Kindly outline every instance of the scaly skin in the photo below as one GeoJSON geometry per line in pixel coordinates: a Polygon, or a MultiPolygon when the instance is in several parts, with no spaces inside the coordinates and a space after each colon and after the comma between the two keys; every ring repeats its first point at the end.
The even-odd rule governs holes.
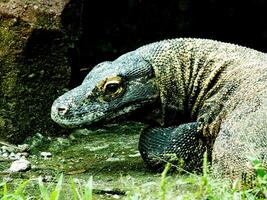
{"type": "MultiPolygon", "coordinates": [[[[184,139],[194,138],[197,132],[201,141],[196,144],[204,144],[196,147],[202,149],[208,148],[212,155],[212,165],[215,176],[235,178],[242,176],[253,176],[253,171],[250,161],[251,157],[258,159],[266,166],[267,158],[267,54],[235,45],[209,40],[188,38],[184,39],[165,40],[147,45],[123,55],[114,61],[99,64],[89,73],[81,85],[58,98],[53,104],[51,115],[53,120],[63,126],[70,127],[89,125],[100,121],[105,123],[120,116],[125,115],[152,104],[161,103],[155,109],[158,114],[156,120],[163,126],[179,126],[172,129],[181,133],[177,135],[177,143],[173,144],[167,138],[165,142],[167,147],[170,143],[176,147],[172,151],[184,159],[191,155],[189,151],[184,155],[180,148],[183,144],[184,139]],[[179,124],[194,122],[198,124],[197,128],[192,125],[184,126],[179,124]]],[[[151,149],[145,147],[143,141],[140,149],[144,150],[141,155],[148,155],[151,149]]],[[[154,139],[152,134],[147,133],[147,137],[143,133],[140,139],[148,138],[154,139]]],[[[157,163],[148,158],[143,156],[146,162],[152,165],[157,163]]],[[[165,136],[161,128],[159,132],[159,137],[165,136]]],[[[191,151],[193,157],[202,157],[191,151]]],[[[160,151],[164,153],[164,146],[160,151]]],[[[166,129],[167,134],[171,129],[166,129]]],[[[186,143],[189,149],[190,143],[186,143]]],[[[192,139],[192,144],[196,141],[192,139]]]]}

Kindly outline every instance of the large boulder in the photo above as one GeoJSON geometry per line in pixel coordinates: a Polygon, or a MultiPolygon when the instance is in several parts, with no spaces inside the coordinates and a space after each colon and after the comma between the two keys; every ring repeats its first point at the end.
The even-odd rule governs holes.
{"type": "Polygon", "coordinates": [[[68,58],[70,50],[75,42],[75,34],[69,29],[74,26],[62,25],[62,18],[63,14],[68,16],[66,9],[70,7],[70,0],[0,0],[0,140],[3,140],[16,143],[23,141],[28,136],[37,133],[53,135],[59,131],[50,118],[50,110],[53,100],[63,92],[70,80],[70,63],[68,58]]]}

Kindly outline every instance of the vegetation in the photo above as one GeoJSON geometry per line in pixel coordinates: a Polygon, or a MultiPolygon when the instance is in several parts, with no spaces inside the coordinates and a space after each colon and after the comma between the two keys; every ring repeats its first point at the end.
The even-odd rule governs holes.
{"type": "MultiPolygon", "coordinates": [[[[169,176],[167,173],[172,166],[170,163],[167,163],[165,168],[162,173],[159,182],[148,182],[138,186],[131,186],[123,196],[116,195],[116,198],[132,200],[147,199],[158,199],[162,200],[175,198],[184,200],[195,199],[210,199],[214,200],[219,199],[267,199],[267,172],[257,160],[254,160],[253,162],[257,175],[251,186],[247,186],[243,184],[238,180],[232,183],[228,180],[220,180],[210,177],[209,170],[206,157],[204,158],[203,171],[202,175],[190,174],[186,176],[180,176],[178,177],[174,175],[169,176]]],[[[82,180],[71,178],[65,181],[64,180],[63,174],[61,174],[55,183],[51,182],[47,183],[40,177],[34,180],[25,180],[13,185],[3,181],[0,185],[0,194],[1,200],[18,199],[28,199],[58,200],[63,199],[83,200],[100,199],[115,199],[115,197],[102,195],[95,198],[92,196],[99,195],[99,191],[93,189],[93,180],[92,175],[88,181],[83,182],[82,180]]],[[[117,194],[114,190],[112,194],[117,194]]]]}

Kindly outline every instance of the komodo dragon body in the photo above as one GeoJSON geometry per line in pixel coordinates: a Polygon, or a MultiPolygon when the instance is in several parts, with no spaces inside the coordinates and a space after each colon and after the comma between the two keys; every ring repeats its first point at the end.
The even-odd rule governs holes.
{"type": "Polygon", "coordinates": [[[54,121],[65,127],[74,127],[94,124],[95,122],[107,123],[112,120],[148,106],[152,107],[151,112],[162,127],[151,129],[141,134],[139,145],[140,152],[144,160],[151,166],[158,166],[162,159],[168,159],[167,154],[174,153],[180,158],[185,159],[185,170],[193,170],[201,165],[203,154],[207,149],[211,156],[213,172],[216,176],[235,178],[246,175],[253,175],[254,171],[250,161],[251,157],[258,160],[266,167],[267,161],[267,54],[254,50],[236,45],[203,39],[182,38],[162,41],[146,45],[124,55],[111,62],[103,62],[94,67],[80,86],[64,94],[53,103],[51,116],[54,121]]]}

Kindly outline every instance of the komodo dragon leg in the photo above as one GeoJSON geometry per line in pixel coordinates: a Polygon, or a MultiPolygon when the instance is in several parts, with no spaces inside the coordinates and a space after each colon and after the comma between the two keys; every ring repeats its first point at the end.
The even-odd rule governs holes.
{"type": "Polygon", "coordinates": [[[150,168],[157,169],[162,169],[162,168],[166,162],[170,162],[177,166],[182,168],[186,171],[198,171],[202,168],[203,156],[204,152],[208,149],[204,138],[201,133],[198,129],[200,123],[196,122],[182,124],[177,127],[159,128],[154,128],[143,132],[140,137],[139,142],[139,150],[141,155],[143,159],[150,168]],[[173,156],[174,154],[176,157],[173,161],[173,156]]]}
{"type": "Polygon", "coordinates": [[[222,178],[229,177],[233,179],[240,178],[240,174],[243,181],[248,182],[254,179],[257,170],[253,165],[253,161],[257,160],[262,166],[266,171],[267,161],[267,134],[266,129],[261,127],[266,127],[266,120],[267,106],[262,106],[267,104],[266,100],[260,104],[258,110],[256,106],[251,103],[250,108],[246,105],[238,107],[235,112],[232,113],[222,125],[214,144],[213,149],[212,156],[212,160],[213,174],[217,177],[222,178]]]}

